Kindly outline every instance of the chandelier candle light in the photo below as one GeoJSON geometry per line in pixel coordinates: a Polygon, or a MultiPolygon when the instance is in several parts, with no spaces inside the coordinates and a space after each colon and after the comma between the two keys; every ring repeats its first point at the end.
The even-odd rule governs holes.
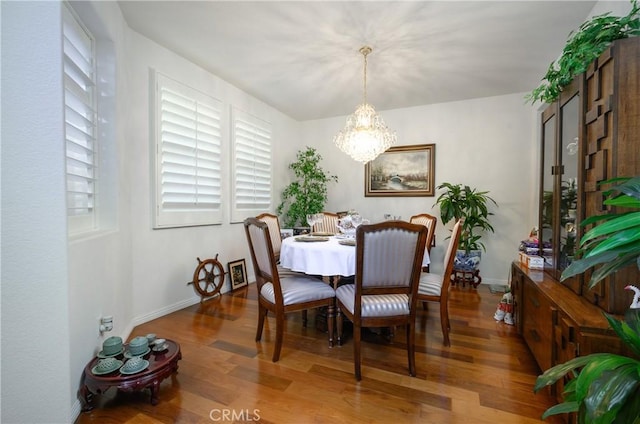
{"type": "Polygon", "coordinates": [[[372,160],[396,143],[397,139],[395,132],[390,131],[382,119],[375,111],[372,105],[367,103],[367,92],[366,88],[367,76],[367,55],[371,53],[372,49],[368,46],[364,46],[359,50],[364,57],[364,100],[362,104],[358,106],[354,113],[348,117],[345,128],[334,137],[334,142],[342,151],[350,156],[355,160],[364,163],[366,163],[372,160]]]}

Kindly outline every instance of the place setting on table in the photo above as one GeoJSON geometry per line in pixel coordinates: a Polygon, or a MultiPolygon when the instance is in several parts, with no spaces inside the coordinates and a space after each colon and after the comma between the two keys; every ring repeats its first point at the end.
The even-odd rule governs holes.
{"type": "MultiPolygon", "coordinates": [[[[347,277],[355,275],[356,253],[356,233],[358,226],[369,223],[368,219],[363,219],[360,214],[354,213],[339,219],[334,232],[311,232],[307,234],[290,237],[282,240],[280,255],[280,266],[296,272],[301,272],[311,275],[320,275],[333,278],[333,281],[338,281],[340,277],[347,277]]],[[[323,214],[313,214],[307,217],[307,222],[312,229],[317,222],[322,219],[323,214]]]]}

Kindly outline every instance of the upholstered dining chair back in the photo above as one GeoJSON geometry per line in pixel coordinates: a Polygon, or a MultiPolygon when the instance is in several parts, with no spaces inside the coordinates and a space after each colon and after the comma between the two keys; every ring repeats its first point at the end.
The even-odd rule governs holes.
{"type": "Polygon", "coordinates": [[[312,231],[317,232],[336,233],[338,229],[337,227],[338,221],[338,214],[329,212],[322,212],[323,220],[315,224],[312,231]]]}
{"type": "Polygon", "coordinates": [[[356,267],[355,284],[343,285],[336,290],[336,302],[339,307],[338,322],[338,342],[341,343],[342,327],[342,314],[353,322],[354,356],[355,375],[357,380],[361,380],[361,327],[387,327],[404,326],[406,331],[410,375],[415,377],[415,354],[414,350],[415,332],[416,297],[425,247],[425,243],[427,230],[425,226],[401,221],[387,221],[369,225],[360,225],[356,232],[356,267]]]}
{"type": "Polygon", "coordinates": [[[427,273],[423,273],[420,278],[417,298],[426,307],[426,301],[439,302],[440,306],[440,313],[441,325],[443,336],[443,344],[450,347],[450,340],[449,335],[450,327],[450,323],[448,311],[448,295],[455,258],[455,254],[458,248],[459,240],[461,232],[461,220],[458,220],[453,227],[449,243],[444,256],[444,261],[442,274],[427,273]]]}
{"type": "Polygon", "coordinates": [[[269,213],[263,213],[255,217],[257,219],[264,222],[268,225],[271,243],[274,256],[276,259],[276,263],[279,259],[282,241],[280,225],[279,224],[279,220],[277,216],[269,213]]]}
{"type": "MultiPolygon", "coordinates": [[[[427,228],[426,249],[429,254],[431,254],[431,249],[434,244],[435,238],[435,230],[437,222],[437,217],[429,214],[424,213],[412,216],[408,222],[423,225],[427,228]]],[[[422,267],[424,272],[429,272],[429,266],[422,267]]]]}
{"type": "MultiPolygon", "coordinates": [[[[245,222],[246,233],[254,266],[254,270],[259,291],[264,283],[270,282],[275,286],[281,284],[278,277],[277,266],[273,253],[273,247],[270,233],[269,224],[256,218],[248,218],[245,222]]],[[[276,287],[275,292],[282,292],[276,287]]]]}
{"type": "Polygon", "coordinates": [[[426,247],[428,252],[430,252],[434,240],[435,234],[435,230],[437,222],[437,217],[429,214],[424,213],[412,216],[408,222],[418,224],[424,225],[427,229],[427,236],[426,247]]]}
{"type": "Polygon", "coordinates": [[[320,307],[327,307],[327,320],[330,347],[333,343],[333,333],[335,310],[335,290],[320,280],[301,274],[291,275],[281,279],[273,252],[271,241],[270,230],[268,224],[256,218],[247,218],[244,222],[245,232],[250,252],[254,270],[258,295],[258,324],[256,332],[256,341],[260,341],[268,310],[274,314],[276,322],[276,338],[274,351],[272,359],[274,363],[279,360],[283,339],[285,324],[285,313],[297,311],[303,311],[320,307]]]}

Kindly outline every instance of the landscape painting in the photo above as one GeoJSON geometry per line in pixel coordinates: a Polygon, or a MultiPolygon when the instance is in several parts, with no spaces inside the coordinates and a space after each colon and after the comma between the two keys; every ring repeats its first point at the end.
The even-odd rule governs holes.
{"type": "Polygon", "coordinates": [[[423,144],[419,145],[413,145],[393,147],[365,165],[365,197],[384,196],[434,196],[435,154],[435,144],[423,144]]]}

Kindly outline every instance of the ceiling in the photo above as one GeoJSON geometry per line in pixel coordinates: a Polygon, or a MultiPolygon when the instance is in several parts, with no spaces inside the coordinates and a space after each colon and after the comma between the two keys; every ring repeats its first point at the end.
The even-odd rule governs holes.
{"type": "Polygon", "coordinates": [[[374,49],[368,57],[367,78],[368,101],[379,111],[413,106],[530,91],[537,86],[551,62],[559,56],[570,32],[580,26],[594,6],[595,1],[364,1],[133,1],[127,0],[118,2],[128,25],[134,30],[227,81],[297,120],[310,120],[350,114],[363,99],[363,57],[358,51],[364,44],[374,49]]]}

